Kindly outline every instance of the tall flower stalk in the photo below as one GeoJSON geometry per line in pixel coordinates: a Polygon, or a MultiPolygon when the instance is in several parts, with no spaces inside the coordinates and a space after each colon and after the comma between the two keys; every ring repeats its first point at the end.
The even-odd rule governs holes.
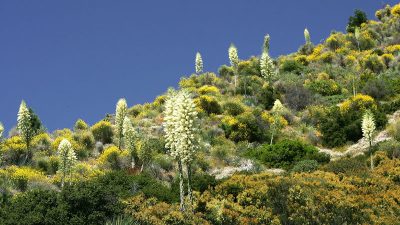
{"type": "Polygon", "coordinates": [[[375,121],[374,117],[371,111],[369,111],[369,110],[365,112],[362,119],[362,129],[363,137],[368,140],[369,143],[370,157],[371,170],[373,170],[374,165],[373,164],[372,149],[372,145],[373,135],[375,131],[376,128],[375,121]]]}
{"type": "Polygon", "coordinates": [[[123,98],[121,98],[117,103],[116,107],[115,120],[115,126],[118,139],[118,148],[121,150],[123,139],[123,130],[124,120],[127,114],[127,103],[125,99],[123,98]]]}
{"type": "Polygon", "coordinates": [[[26,101],[22,101],[19,108],[17,120],[17,128],[20,134],[26,145],[27,149],[27,154],[25,158],[24,163],[32,156],[31,148],[30,144],[35,132],[32,128],[31,123],[31,115],[29,110],[25,102],[26,101]]]}
{"type": "Polygon", "coordinates": [[[76,156],[71,144],[67,139],[63,139],[60,143],[58,147],[58,153],[61,160],[60,167],[59,165],[59,170],[62,174],[61,183],[61,187],[63,187],[67,176],[72,177],[72,171],[74,166],[76,162],[76,156]]]}
{"type": "Polygon", "coordinates": [[[183,212],[185,208],[184,202],[183,167],[185,165],[187,170],[188,180],[188,195],[191,208],[193,203],[191,184],[191,165],[194,158],[194,154],[198,147],[198,140],[197,115],[196,106],[190,93],[184,90],[177,92],[171,91],[165,105],[164,127],[165,131],[166,147],[169,148],[171,156],[178,162],[178,168],[180,183],[180,208],[183,212]]]}
{"type": "Polygon", "coordinates": [[[198,52],[196,53],[195,64],[195,70],[197,75],[201,74],[203,71],[203,62],[201,54],[198,52]]]}
{"type": "Polygon", "coordinates": [[[230,62],[231,65],[234,71],[234,78],[235,94],[236,94],[237,83],[238,71],[239,60],[237,48],[232,44],[231,44],[228,50],[228,54],[230,62]]]}

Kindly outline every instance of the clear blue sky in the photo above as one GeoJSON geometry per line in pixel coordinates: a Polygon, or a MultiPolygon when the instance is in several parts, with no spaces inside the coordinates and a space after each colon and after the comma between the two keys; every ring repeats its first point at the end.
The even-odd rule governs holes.
{"type": "Polygon", "coordinates": [[[191,74],[194,69],[194,59],[196,51],[201,51],[206,71],[216,71],[220,65],[228,63],[227,49],[232,41],[238,48],[240,57],[245,58],[259,54],[264,34],[268,32],[271,36],[271,55],[276,56],[296,51],[304,41],[303,32],[305,27],[309,28],[313,42],[317,43],[328,36],[331,30],[344,31],[349,16],[357,9],[367,12],[369,18],[374,18],[374,12],[385,3],[392,5],[398,1],[364,0],[338,0],[332,1],[310,0],[263,0],[238,1],[214,0],[193,1],[189,0],[104,1],[100,0],[42,0],[38,1],[26,0],[12,1],[0,0],[0,119],[8,130],[16,124],[16,116],[20,102],[23,98],[37,113],[46,127],[51,131],[66,127],[71,127],[79,117],[91,124],[103,118],[106,113],[113,113],[116,101],[121,97],[125,97],[130,105],[152,101],[157,95],[161,94],[171,86],[176,86],[181,76],[191,74]]]}

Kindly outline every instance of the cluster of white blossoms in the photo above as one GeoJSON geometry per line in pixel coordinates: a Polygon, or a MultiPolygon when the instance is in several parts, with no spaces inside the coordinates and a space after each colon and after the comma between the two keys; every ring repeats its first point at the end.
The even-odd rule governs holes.
{"type": "Polygon", "coordinates": [[[33,136],[33,131],[31,127],[31,121],[30,123],[31,116],[26,104],[23,100],[20,105],[20,106],[17,119],[17,128],[19,131],[25,142],[28,144],[30,140],[33,136]]]}
{"type": "Polygon", "coordinates": [[[1,139],[4,129],[3,124],[0,122],[0,137],[1,139]]]}
{"type": "Polygon", "coordinates": [[[135,148],[135,141],[138,135],[132,124],[131,120],[127,117],[125,117],[123,124],[123,134],[125,138],[125,144],[128,149],[128,150],[133,151],[135,148]]]}
{"type": "Polygon", "coordinates": [[[179,159],[184,163],[190,163],[193,159],[198,143],[198,136],[197,134],[198,130],[196,125],[197,115],[196,106],[189,91],[182,90],[182,91],[170,93],[170,95],[165,104],[165,113],[164,124],[166,143],[166,147],[170,149],[170,153],[174,158],[179,159]]]}
{"type": "Polygon", "coordinates": [[[64,175],[65,177],[65,174],[70,174],[72,171],[72,169],[75,164],[77,159],[74,151],[71,144],[67,139],[63,139],[60,143],[58,147],[58,153],[61,160],[61,162],[59,168],[59,169],[64,175]]]}
{"type": "Polygon", "coordinates": [[[306,43],[307,44],[311,44],[311,39],[310,34],[307,28],[306,27],[304,31],[304,35],[306,43]]]}
{"type": "Polygon", "coordinates": [[[116,107],[115,122],[116,129],[119,140],[119,148],[121,148],[121,143],[123,135],[123,128],[124,120],[126,116],[127,112],[127,103],[125,99],[123,98],[121,98],[117,103],[116,107]]]}
{"type": "Polygon", "coordinates": [[[231,44],[228,50],[228,53],[231,66],[235,68],[236,69],[237,69],[239,62],[238,52],[236,47],[232,44],[231,44]]]}
{"type": "Polygon", "coordinates": [[[285,109],[285,108],[279,99],[276,99],[272,108],[272,111],[275,113],[282,113],[285,109]]]}
{"type": "Polygon", "coordinates": [[[264,36],[263,51],[263,52],[267,52],[267,53],[269,52],[270,44],[270,38],[269,34],[267,34],[264,36]]]}
{"type": "Polygon", "coordinates": [[[203,72],[203,61],[200,53],[198,51],[196,54],[195,62],[195,66],[196,74],[199,74],[203,72]]]}
{"type": "Polygon", "coordinates": [[[269,52],[264,51],[261,56],[260,62],[260,66],[261,74],[265,79],[270,80],[275,74],[275,68],[272,60],[268,53],[269,52]]]}
{"type": "Polygon", "coordinates": [[[363,136],[369,140],[373,139],[372,138],[373,132],[375,131],[376,127],[374,118],[372,112],[368,111],[363,115],[362,122],[362,128],[363,136]]]}

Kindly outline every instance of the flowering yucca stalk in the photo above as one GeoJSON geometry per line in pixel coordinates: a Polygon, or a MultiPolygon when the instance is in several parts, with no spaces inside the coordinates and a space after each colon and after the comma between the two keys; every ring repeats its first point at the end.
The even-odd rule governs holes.
{"type": "Polygon", "coordinates": [[[231,66],[233,67],[234,71],[234,79],[235,91],[236,93],[237,81],[238,67],[239,61],[238,52],[236,47],[232,44],[231,44],[228,50],[228,54],[231,66]]]}
{"type": "Polygon", "coordinates": [[[260,66],[261,74],[266,80],[270,81],[273,77],[275,74],[275,70],[273,62],[271,58],[268,53],[269,52],[264,51],[261,56],[260,62],[260,66]]]}
{"type": "Polygon", "coordinates": [[[184,201],[183,171],[182,164],[185,164],[188,172],[188,194],[190,202],[192,203],[191,176],[191,164],[194,158],[194,155],[197,148],[198,140],[197,117],[196,105],[190,93],[184,90],[177,92],[171,90],[165,104],[164,130],[165,130],[166,147],[169,148],[171,156],[175,158],[178,162],[178,168],[180,180],[180,197],[181,202],[180,206],[181,210],[185,210],[184,201]]]}
{"type": "Polygon", "coordinates": [[[2,123],[0,121],[0,139],[1,139],[4,129],[4,127],[2,123]]]}
{"type": "Polygon", "coordinates": [[[31,115],[25,101],[22,101],[19,108],[17,120],[17,128],[19,132],[27,147],[27,154],[25,158],[25,163],[31,155],[30,144],[32,139],[34,135],[34,131],[31,126],[31,115]]]}
{"type": "MultiPolygon", "coordinates": [[[[367,110],[364,114],[362,120],[362,127],[363,137],[368,140],[369,144],[369,149],[371,150],[372,145],[373,133],[374,133],[376,128],[375,121],[374,117],[371,111],[367,110]]],[[[371,171],[373,168],[373,164],[372,151],[370,156],[371,162],[371,171]]]]}
{"type": "Polygon", "coordinates": [[[64,185],[66,176],[69,175],[71,179],[72,175],[72,170],[76,162],[76,156],[71,144],[67,139],[63,139],[60,143],[58,147],[58,153],[61,160],[60,167],[59,165],[59,170],[62,174],[61,183],[61,187],[65,186],[64,185]]]}
{"type": "Polygon", "coordinates": [[[306,45],[310,45],[311,43],[311,39],[310,34],[307,28],[305,28],[304,33],[304,34],[306,45]]]}
{"type": "Polygon", "coordinates": [[[136,146],[137,133],[132,124],[131,120],[126,116],[124,120],[123,127],[123,133],[125,140],[125,144],[127,148],[131,154],[131,168],[134,168],[135,166],[135,158],[137,157],[136,146]]]}
{"type": "Polygon", "coordinates": [[[269,34],[266,34],[264,37],[263,49],[262,50],[263,54],[265,52],[269,53],[270,45],[270,38],[269,34]]]}
{"type": "Polygon", "coordinates": [[[272,111],[271,109],[273,116],[273,122],[270,127],[271,131],[271,136],[270,145],[272,145],[274,137],[279,131],[282,127],[281,121],[280,120],[285,108],[282,104],[279,99],[276,99],[273,106],[272,111]]]}
{"type": "Polygon", "coordinates": [[[127,112],[127,103],[125,99],[123,98],[121,98],[117,103],[116,108],[115,119],[115,123],[116,131],[118,138],[118,148],[121,150],[123,135],[123,128],[124,120],[126,116],[127,112]]]}
{"type": "Polygon", "coordinates": [[[203,61],[200,53],[198,52],[196,53],[195,64],[195,68],[196,74],[199,74],[203,72],[203,61]]]}
{"type": "Polygon", "coordinates": [[[359,40],[360,38],[360,31],[359,27],[356,27],[354,33],[355,38],[357,43],[358,50],[361,51],[360,48],[359,40]]]}

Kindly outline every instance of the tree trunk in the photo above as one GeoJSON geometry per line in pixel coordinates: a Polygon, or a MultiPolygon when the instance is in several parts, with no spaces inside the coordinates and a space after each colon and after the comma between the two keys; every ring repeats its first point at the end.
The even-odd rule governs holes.
{"type": "Polygon", "coordinates": [[[190,207],[193,213],[194,210],[193,209],[193,198],[191,186],[191,175],[192,177],[191,164],[189,163],[187,163],[187,167],[188,179],[188,193],[190,205],[190,207]]]}
{"type": "Polygon", "coordinates": [[[178,165],[179,179],[180,195],[180,209],[181,211],[185,211],[184,196],[184,191],[183,174],[182,163],[180,159],[178,159],[178,165]]]}

